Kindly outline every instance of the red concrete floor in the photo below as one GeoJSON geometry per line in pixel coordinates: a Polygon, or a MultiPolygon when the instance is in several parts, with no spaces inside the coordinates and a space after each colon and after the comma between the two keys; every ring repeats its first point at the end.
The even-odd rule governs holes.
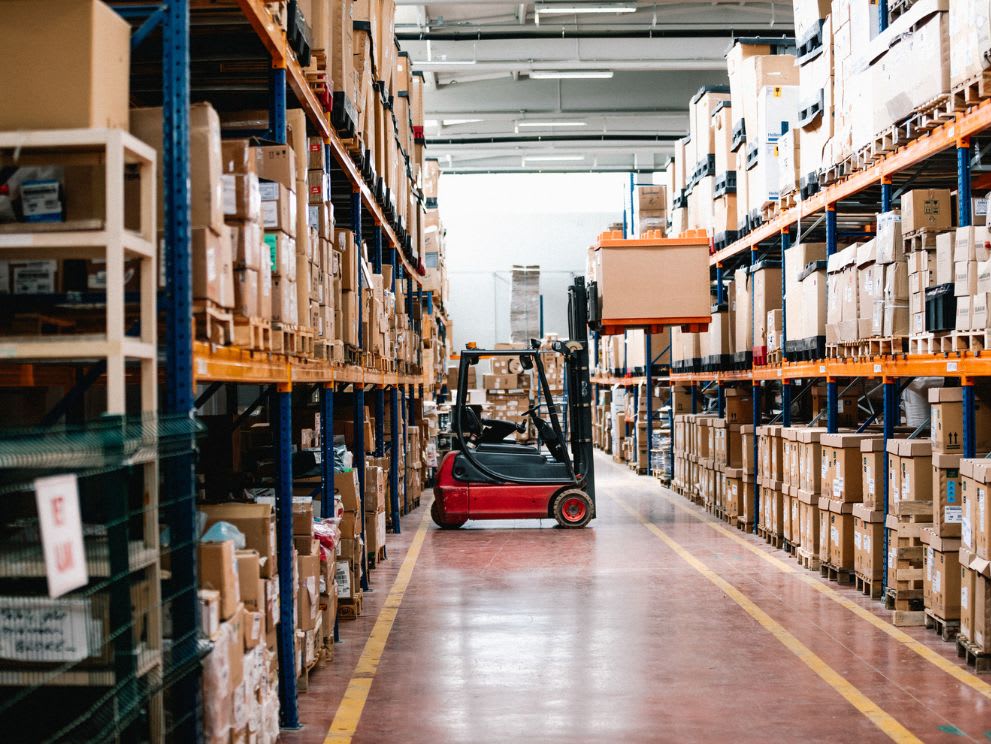
{"type": "MultiPolygon", "coordinates": [[[[564,532],[548,522],[481,522],[458,531],[440,531],[431,524],[354,737],[355,742],[633,742],[760,741],[870,742],[890,739],[735,602],[618,503],[623,502],[731,584],[917,738],[929,742],[991,739],[991,697],[951,676],[805,582],[795,562],[752,537],[752,544],[794,566],[796,573],[785,573],[705,523],[708,517],[671,492],[600,455],[597,459],[598,517],[588,530],[564,532]]],[[[284,742],[323,742],[373,623],[427,506],[405,518],[403,534],[389,543],[390,559],[375,571],[367,615],[342,625],[334,661],[313,673],[310,690],[299,698],[303,731],[283,734],[284,742]]],[[[953,647],[922,629],[906,629],[913,638],[958,664],[953,647]]],[[[880,604],[832,583],[830,588],[884,618],[880,604]]]]}

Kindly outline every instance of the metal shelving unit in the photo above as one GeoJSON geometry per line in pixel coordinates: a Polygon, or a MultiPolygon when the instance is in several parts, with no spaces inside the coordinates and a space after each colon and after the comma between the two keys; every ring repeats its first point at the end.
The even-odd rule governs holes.
{"type": "MultiPolygon", "coordinates": [[[[958,113],[954,119],[912,140],[874,164],[820,190],[710,257],[710,266],[721,292],[721,280],[727,267],[753,265],[763,256],[779,256],[784,264],[784,250],[792,244],[792,236],[825,241],[828,256],[836,252],[839,233],[870,235],[874,213],[890,211],[896,198],[908,188],[940,187],[957,189],[957,226],[971,226],[971,139],[991,129],[991,99],[958,113]]],[[[708,372],[671,372],[670,385],[689,385],[695,412],[700,384],[716,385],[721,394],[724,386],[751,385],[754,422],[760,424],[763,415],[762,394],[765,384],[780,384],[782,406],[781,425],[791,426],[791,390],[798,381],[824,381],[826,385],[826,420],[828,432],[837,432],[839,383],[858,378],[880,381],[883,388],[883,434],[885,443],[893,436],[900,403],[900,387],[907,378],[927,376],[957,379],[963,388],[963,456],[975,457],[974,381],[991,376],[991,356],[979,351],[959,351],[929,354],[900,354],[851,359],[832,358],[810,361],[790,361],[785,353],[780,363],[735,370],[708,372]]],[[[760,492],[756,467],[753,478],[754,514],[760,514],[760,492]]],[[[889,514],[888,481],[884,479],[884,516],[889,514]]],[[[884,574],[887,578],[888,545],[885,530],[884,574]]],[[[787,306],[782,280],[782,317],[787,306]]],[[[757,462],[757,440],[754,436],[753,462],[757,462]]],[[[782,348],[787,338],[787,328],[782,328],[782,348]]],[[[888,453],[885,447],[883,467],[887,470],[888,453]]]]}

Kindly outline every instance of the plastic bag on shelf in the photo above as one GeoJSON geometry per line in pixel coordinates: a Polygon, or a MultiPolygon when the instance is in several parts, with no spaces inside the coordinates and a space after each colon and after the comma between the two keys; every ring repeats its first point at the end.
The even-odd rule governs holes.
{"type": "Polygon", "coordinates": [[[235,526],[228,522],[222,521],[218,521],[211,526],[201,537],[201,542],[224,542],[228,540],[233,540],[235,549],[239,550],[246,548],[246,539],[244,534],[235,526]]]}

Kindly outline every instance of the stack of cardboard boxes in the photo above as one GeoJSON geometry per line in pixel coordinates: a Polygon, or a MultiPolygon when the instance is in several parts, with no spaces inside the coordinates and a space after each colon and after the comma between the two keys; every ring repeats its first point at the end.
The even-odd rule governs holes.
{"type": "Polygon", "coordinates": [[[667,228],[667,191],[664,185],[655,185],[653,186],[638,186],[637,193],[638,234],[642,234],[647,231],[659,231],[663,235],[667,228]]]}
{"type": "Polygon", "coordinates": [[[336,558],[335,575],[340,616],[347,619],[352,619],[360,614],[363,596],[360,583],[362,558],[365,549],[361,536],[364,515],[360,495],[357,473],[354,469],[344,472],[335,472],[334,481],[335,493],[340,496],[342,515],[339,523],[341,535],[340,549],[336,558]]]}

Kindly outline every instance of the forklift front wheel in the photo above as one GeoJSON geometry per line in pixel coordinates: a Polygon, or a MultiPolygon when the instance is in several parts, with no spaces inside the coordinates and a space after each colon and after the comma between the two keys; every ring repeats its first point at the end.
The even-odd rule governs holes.
{"type": "Polygon", "coordinates": [[[441,510],[439,501],[435,500],[431,506],[431,516],[436,525],[443,529],[457,529],[464,525],[467,520],[454,521],[446,520],[443,511],[441,510]]]}
{"type": "Polygon", "coordinates": [[[573,489],[561,493],[556,499],[553,506],[553,516],[561,527],[568,528],[584,528],[594,516],[594,506],[589,496],[581,490],[573,489]]]}

